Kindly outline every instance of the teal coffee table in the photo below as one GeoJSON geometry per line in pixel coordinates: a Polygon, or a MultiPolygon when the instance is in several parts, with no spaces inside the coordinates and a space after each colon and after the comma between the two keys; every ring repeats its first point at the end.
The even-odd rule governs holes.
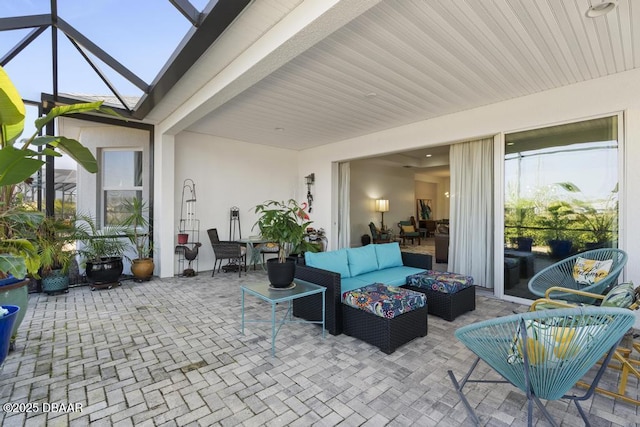
{"type": "Polygon", "coordinates": [[[271,350],[272,356],[275,356],[275,343],[276,337],[282,326],[286,323],[310,323],[322,325],[322,337],[325,338],[325,287],[303,281],[296,280],[293,287],[286,289],[274,289],[267,283],[241,285],[241,303],[242,309],[241,332],[244,336],[244,331],[245,323],[271,323],[271,350]],[[292,301],[298,298],[309,296],[315,294],[322,294],[322,320],[318,321],[311,321],[294,319],[292,315],[292,301]],[[270,320],[258,319],[245,319],[245,292],[271,304],[271,316],[270,320]],[[287,303],[288,307],[282,319],[276,320],[276,305],[279,303],[287,303]]]}

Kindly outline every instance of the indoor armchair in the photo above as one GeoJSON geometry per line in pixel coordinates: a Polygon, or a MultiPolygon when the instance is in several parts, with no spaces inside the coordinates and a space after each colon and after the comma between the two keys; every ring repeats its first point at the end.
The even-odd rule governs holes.
{"type": "Polygon", "coordinates": [[[401,221],[397,224],[400,229],[400,233],[399,236],[402,240],[402,245],[406,245],[406,239],[410,239],[412,244],[414,244],[414,240],[417,239],[417,244],[420,245],[421,241],[420,233],[415,227],[411,220],[407,221],[401,221]]]}
{"type": "Polygon", "coordinates": [[[369,226],[372,239],[372,243],[376,244],[377,243],[388,243],[392,240],[391,239],[390,233],[378,230],[373,222],[369,222],[369,226]]]}

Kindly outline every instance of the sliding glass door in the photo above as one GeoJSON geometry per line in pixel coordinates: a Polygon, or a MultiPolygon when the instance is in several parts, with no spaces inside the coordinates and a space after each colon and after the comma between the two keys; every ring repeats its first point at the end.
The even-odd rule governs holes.
{"type": "Polygon", "coordinates": [[[505,138],[505,243],[505,259],[504,274],[505,294],[532,299],[527,287],[528,280],[542,268],[581,251],[599,247],[618,247],[618,115],[603,118],[507,134],[505,138]]]}

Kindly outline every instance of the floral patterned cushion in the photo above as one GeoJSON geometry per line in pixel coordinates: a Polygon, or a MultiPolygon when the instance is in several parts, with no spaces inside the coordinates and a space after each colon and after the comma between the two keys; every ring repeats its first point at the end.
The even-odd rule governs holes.
{"type": "Polygon", "coordinates": [[[380,317],[391,319],[404,313],[424,307],[426,304],[426,296],[421,293],[393,286],[390,286],[379,283],[375,283],[364,287],[345,292],[343,295],[343,303],[355,308],[368,311],[380,317]]]}
{"type": "Polygon", "coordinates": [[[450,272],[445,272],[430,270],[425,272],[407,276],[407,285],[430,290],[451,294],[456,293],[465,288],[473,286],[473,278],[470,276],[466,276],[450,272]]]}

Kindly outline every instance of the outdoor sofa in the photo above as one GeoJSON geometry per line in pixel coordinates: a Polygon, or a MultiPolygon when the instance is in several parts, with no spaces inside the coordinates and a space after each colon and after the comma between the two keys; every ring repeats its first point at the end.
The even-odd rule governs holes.
{"type": "MultiPolygon", "coordinates": [[[[377,283],[401,287],[405,284],[408,276],[429,270],[432,266],[432,255],[401,252],[398,242],[382,244],[373,244],[360,247],[317,253],[306,253],[304,263],[296,266],[295,278],[327,287],[325,298],[325,322],[327,331],[334,336],[343,333],[343,320],[342,293],[377,283]]],[[[293,315],[308,320],[319,320],[322,315],[321,295],[315,295],[295,300],[293,304],[293,315]]]]}

